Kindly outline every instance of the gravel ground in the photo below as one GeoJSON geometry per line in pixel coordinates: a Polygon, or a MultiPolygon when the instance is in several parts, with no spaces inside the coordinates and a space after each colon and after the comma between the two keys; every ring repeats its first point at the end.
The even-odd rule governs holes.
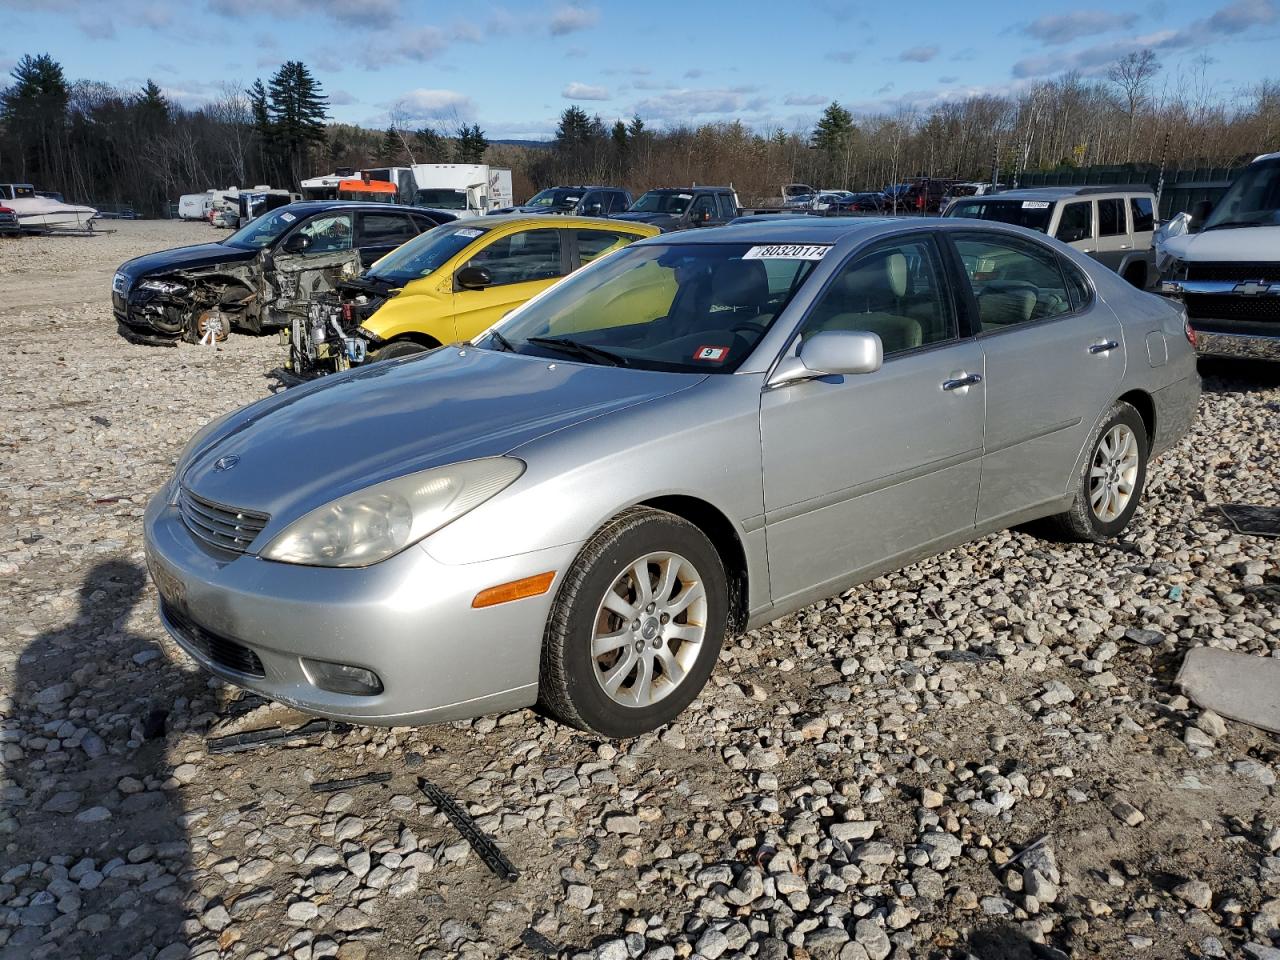
{"type": "Polygon", "coordinates": [[[1125,540],[1103,547],[1050,544],[1019,531],[992,536],[778,621],[729,645],[706,691],[674,726],[630,742],[608,743],[557,726],[528,711],[437,727],[331,733],[309,746],[210,757],[205,735],[289,721],[290,715],[200,675],[162,632],[144,569],[139,518],[187,437],[206,420],[266,393],[280,347],[238,334],[220,348],[130,346],[116,335],[107,296],[111,271],[126,257],[210,236],[203,224],[120,222],[114,235],[0,242],[0,314],[9,359],[0,378],[0,957],[420,957],[765,958],[1280,957],[1280,739],[1197,710],[1171,684],[1185,650],[1201,644],[1280,657],[1278,541],[1232,535],[1211,509],[1214,502],[1276,503],[1280,460],[1280,373],[1270,368],[1212,367],[1194,434],[1152,468],[1146,500],[1125,540]],[[424,775],[460,799],[522,871],[514,884],[496,879],[416,786],[424,775]],[[373,771],[391,772],[389,783],[314,794],[308,784],[373,771]]]}

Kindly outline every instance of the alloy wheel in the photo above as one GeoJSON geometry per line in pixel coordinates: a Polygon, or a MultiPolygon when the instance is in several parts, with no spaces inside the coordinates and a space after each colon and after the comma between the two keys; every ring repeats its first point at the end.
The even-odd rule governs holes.
{"type": "Polygon", "coordinates": [[[1096,447],[1089,475],[1089,492],[1091,509],[1096,518],[1105,523],[1115,521],[1127,508],[1134,494],[1140,466],[1139,445],[1131,427],[1119,422],[1108,430],[1096,447]]]}

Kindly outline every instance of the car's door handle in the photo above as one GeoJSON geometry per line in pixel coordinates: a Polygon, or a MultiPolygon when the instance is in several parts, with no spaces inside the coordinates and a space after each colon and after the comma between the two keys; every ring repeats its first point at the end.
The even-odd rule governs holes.
{"type": "Polygon", "coordinates": [[[1106,353],[1117,348],[1119,345],[1117,341],[1113,340],[1108,340],[1092,344],[1088,349],[1090,354],[1099,354],[1106,353]]]}
{"type": "Polygon", "coordinates": [[[954,390],[982,382],[982,376],[977,373],[971,373],[962,377],[945,380],[942,384],[942,389],[948,391],[954,390]]]}
{"type": "Polygon", "coordinates": [[[1125,250],[1130,249],[1130,245],[1128,244],[1119,244],[1119,249],[1125,250]]]}

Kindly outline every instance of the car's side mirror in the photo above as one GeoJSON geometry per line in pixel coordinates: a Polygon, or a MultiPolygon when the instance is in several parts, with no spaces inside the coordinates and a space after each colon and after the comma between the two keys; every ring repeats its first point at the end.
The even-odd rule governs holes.
{"type": "Polygon", "coordinates": [[[491,286],[493,281],[489,271],[483,267],[470,266],[461,268],[455,275],[456,284],[460,289],[469,290],[480,290],[491,286]]]}
{"type": "Polygon", "coordinates": [[[1085,232],[1083,228],[1069,228],[1068,230],[1060,231],[1058,238],[1067,243],[1082,241],[1085,237],[1085,232]]]}
{"type": "Polygon", "coordinates": [[[299,232],[290,235],[285,241],[282,247],[283,251],[288,254],[299,254],[304,253],[312,246],[312,237],[299,232]]]}
{"type": "Polygon", "coordinates": [[[829,331],[813,334],[804,339],[796,356],[784,358],[775,369],[767,384],[770,388],[831,375],[855,375],[873,373],[883,365],[883,345],[879,335],[871,331],[850,331],[829,331]]]}
{"type": "Polygon", "coordinates": [[[1189,225],[1192,230],[1198,230],[1208,218],[1213,211],[1214,205],[1212,201],[1208,200],[1203,200],[1193,205],[1190,212],[1190,223],[1189,225]]]}

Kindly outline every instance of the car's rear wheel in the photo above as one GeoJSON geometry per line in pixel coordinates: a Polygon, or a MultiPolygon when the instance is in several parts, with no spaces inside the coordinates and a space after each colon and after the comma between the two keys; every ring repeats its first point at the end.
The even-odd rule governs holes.
{"type": "Polygon", "coordinates": [[[700,693],[719,655],[728,618],[728,585],[722,561],[708,538],[696,527],[675,515],[647,508],[633,508],[610,521],[585,546],[562,582],[549,618],[544,638],[539,683],[539,705],[564,723],[607,736],[625,738],[648,732],[674,719],[700,693]]]}
{"type": "Polygon", "coordinates": [[[1116,537],[1126,528],[1138,506],[1145,482],[1149,443],[1145,423],[1136,409],[1128,403],[1118,402],[1095,432],[1077,483],[1075,499],[1067,511],[1050,519],[1058,533],[1072,540],[1100,542],[1116,537]]]}
{"type": "Polygon", "coordinates": [[[378,361],[392,359],[414,355],[425,352],[431,348],[418,342],[409,340],[398,340],[387,344],[369,353],[369,360],[378,361]]]}

